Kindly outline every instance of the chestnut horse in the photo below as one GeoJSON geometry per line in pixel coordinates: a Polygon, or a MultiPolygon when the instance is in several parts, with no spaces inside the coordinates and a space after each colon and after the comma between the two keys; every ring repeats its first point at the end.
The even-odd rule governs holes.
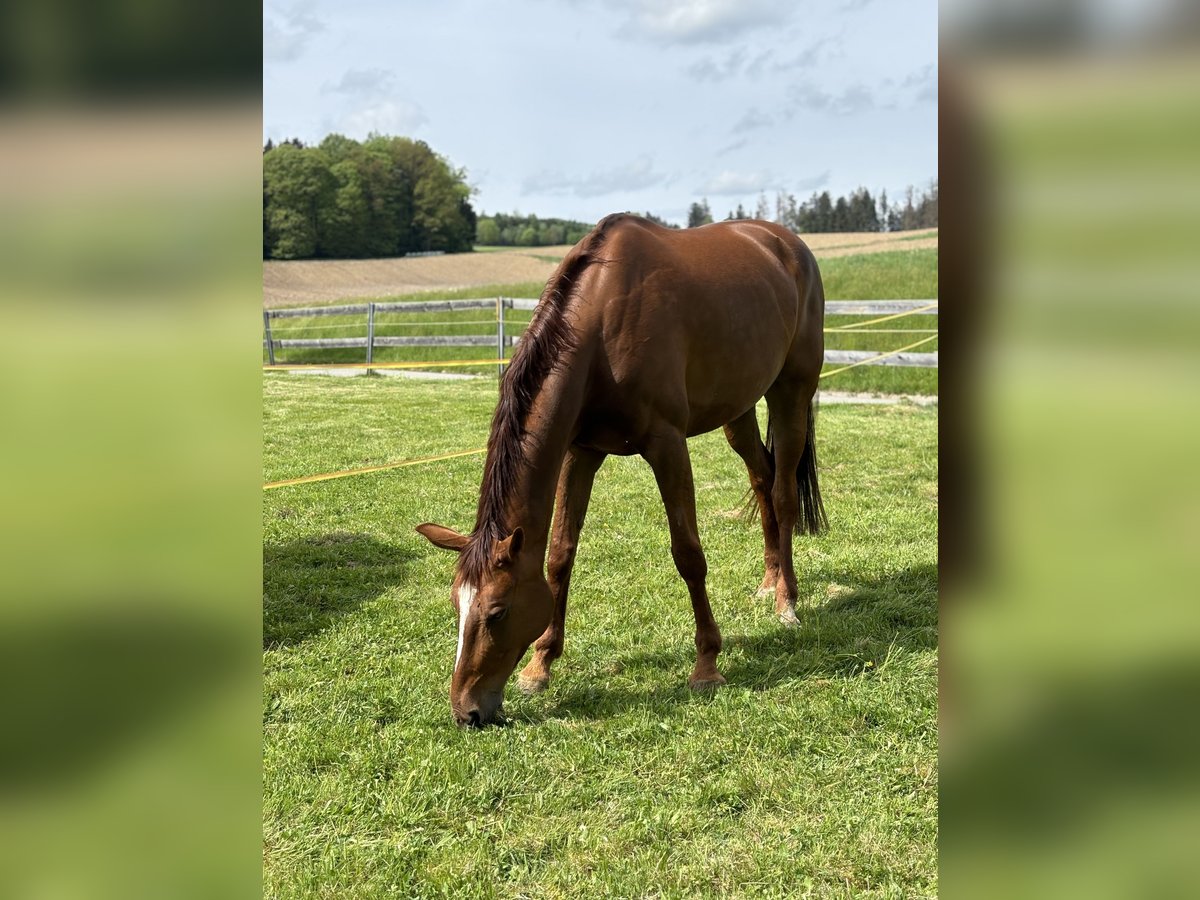
{"type": "Polygon", "coordinates": [[[743,219],[684,230],[668,230],[635,215],[608,215],[567,254],[550,280],[504,376],[491,429],[474,530],[469,536],[427,522],[416,529],[434,545],[459,552],[451,596],[458,615],[458,645],[451,687],[451,710],[459,725],[481,726],[496,718],[507,681],[532,641],[535,651],[518,682],[527,693],[546,688],[551,664],[562,654],[567,596],[575,553],[596,473],[607,454],[642,455],[653,470],[668,517],[673,560],[690,593],[696,624],[697,662],[688,682],[695,690],[724,683],[715,661],[723,643],[705,589],[707,565],[699,540],[687,438],[723,426],[727,439],[746,465],[763,526],[765,571],[759,594],[774,593],[776,613],[785,624],[794,624],[797,586],[792,557],[792,531],[815,533],[825,525],[816,467],[813,400],[823,360],[824,288],[810,249],[796,235],[773,223],[743,219]],[[766,446],[761,439],[754,405],[765,395],[769,414],[766,446]]]}

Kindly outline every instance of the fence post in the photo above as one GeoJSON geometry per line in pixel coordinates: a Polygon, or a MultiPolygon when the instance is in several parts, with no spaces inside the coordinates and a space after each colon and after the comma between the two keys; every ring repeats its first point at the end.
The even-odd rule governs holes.
{"type": "MultiPolygon", "coordinates": [[[[373,351],[375,316],[375,303],[371,301],[368,305],[367,340],[366,361],[369,367],[373,360],[373,351]]],[[[371,370],[369,368],[366,371],[369,375],[371,370]]]]}
{"type": "Polygon", "coordinates": [[[263,314],[264,330],[268,353],[268,360],[270,365],[275,365],[276,363],[274,352],[273,339],[271,333],[269,311],[264,309],[263,314]]]}
{"type": "Polygon", "coordinates": [[[504,369],[505,345],[505,325],[504,312],[505,302],[503,297],[497,297],[497,355],[500,362],[497,369],[498,373],[498,378],[502,378],[504,369]]]}

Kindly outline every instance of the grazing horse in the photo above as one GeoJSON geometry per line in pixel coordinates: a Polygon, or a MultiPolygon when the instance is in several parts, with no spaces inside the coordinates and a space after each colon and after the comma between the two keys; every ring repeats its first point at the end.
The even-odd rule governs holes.
{"type": "Polygon", "coordinates": [[[776,613],[785,624],[796,623],[797,585],[792,556],[792,532],[817,533],[825,524],[816,468],[813,401],[823,360],[824,291],[815,258],[800,238],[774,223],[744,219],[685,230],[666,229],[636,215],[610,215],[568,252],[549,282],[503,379],[491,429],[474,530],[469,536],[429,522],[416,529],[434,545],[459,552],[451,598],[458,614],[458,645],[451,687],[451,710],[459,725],[483,726],[497,717],[507,680],[532,642],[536,651],[518,679],[528,693],[547,687],[551,663],[562,654],[566,605],[573,562],[595,476],[607,454],[640,455],[650,463],[667,512],[673,560],[690,593],[695,618],[697,661],[688,683],[696,690],[725,682],[715,665],[722,643],[705,588],[707,565],[700,543],[687,438],[723,426],[728,441],[746,465],[763,526],[765,570],[759,595],[774,593],[776,613]],[[766,445],[760,437],[755,405],[765,395],[769,413],[766,445]]]}

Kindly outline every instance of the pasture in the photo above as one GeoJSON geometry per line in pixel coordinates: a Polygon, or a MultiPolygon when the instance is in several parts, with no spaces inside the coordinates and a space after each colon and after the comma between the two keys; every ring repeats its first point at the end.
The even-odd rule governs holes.
{"type": "MultiPolygon", "coordinates": [[[[665,516],[649,468],[638,458],[610,458],[599,474],[575,569],[564,650],[548,692],[529,699],[508,688],[508,726],[469,733],[452,725],[447,698],[457,625],[448,594],[454,556],[434,549],[412,531],[417,522],[438,521],[467,531],[473,521],[482,455],[264,493],[264,895],[274,897],[458,897],[933,896],[937,889],[937,409],[825,406],[817,419],[817,445],[830,532],[797,541],[801,626],[785,630],[754,592],[762,573],[761,531],[738,516],[746,484],[744,469],[718,432],[691,440],[700,529],[709,564],[708,590],[726,643],[718,663],[730,683],[711,695],[692,694],[685,684],[694,656],[691,608],[670,556],[665,516]]],[[[388,378],[339,379],[271,373],[264,376],[264,482],[483,446],[497,392],[494,378],[437,384],[388,378]]],[[[841,389],[861,367],[822,384],[841,389]]]]}
{"type": "MultiPolygon", "coordinates": [[[[835,256],[820,263],[828,300],[937,298],[938,294],[937,248],[920,248],[835,256]]],[[[466,310],[452,312],[382,313],[376,318],[376,334],[380,336],[471,335],[496,333],[495,314],[487,310],[466,310]]],[[[822,387],[831,390],[934,395],[938,393],[938,369],[864,366],[841,373],[822,387]]],[[[827,349],[882,351],[899,348],[938,328],[938,316],[919,315],[867,326],[872,333],[852,332],[826,333],[827,349]]],[[[366,334],[365,316],[328,316],[279,319],[271,326],[274,338],[315,338],[360,337],[366,334]]],[[[518,282],[509,284],[489,283],[470,287],[427,290],[394,298],[412,302],[483,297],[539,297],[545,282],[518,282]]],[[[384,347],[375,349],[375,362],[430,361],[429,369],[437,369],[435,362],[489,358],[497,353],[494,347],[384,347]]],[[[290,348],[277,352],[277,361],[301,364],[321,362],[362,363],[363,350],[338,348],[290,348]]],[[[519,335],[531,316],[530,311],[506,310],[506,335],[519,335]]],[[[853,251],[862,246],[853,235],[827,235],[847,243],[831,245],[825,252],[853,251]]],[[[826,315],[826,328],[856,327],[863,317],[826,315]]],[[[936,239],[919,232],[915,237],[893,239],[886,247],[922,245],[936,239]]],[[[495,377],[495,365],[447,369],[495,377]]],[[[326,266],[338,268],[346,261],[307,262],[316,273],[326,266]]],[[[921,352],[935,352],[940,344],[935,340],[919,348],[921,352]]],[[[445,256],[407,260],[416,263],[445,256]]]]}

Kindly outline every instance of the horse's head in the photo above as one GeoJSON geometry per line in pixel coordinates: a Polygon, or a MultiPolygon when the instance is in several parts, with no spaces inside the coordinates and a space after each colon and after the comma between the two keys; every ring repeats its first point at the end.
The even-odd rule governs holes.
{"type": "Polygon", "coordinates": [[[458,616],[458,644],[450,694],[452,714],[459,725],[482,726],[494,721],[500,708],[506,682],[531,643],[542,634],[550,620],[553,604],[551,592],[543,573],[540,554],[522,552],[524,533],[520,526],[503,539],[491,541],[486,550],[485,564],[464,566],[464,554],[473,539],[439,525],[425,523],[416,530],[437,547],[460,553],[460,561],[452,587],[452,601],[458,616]]]}

